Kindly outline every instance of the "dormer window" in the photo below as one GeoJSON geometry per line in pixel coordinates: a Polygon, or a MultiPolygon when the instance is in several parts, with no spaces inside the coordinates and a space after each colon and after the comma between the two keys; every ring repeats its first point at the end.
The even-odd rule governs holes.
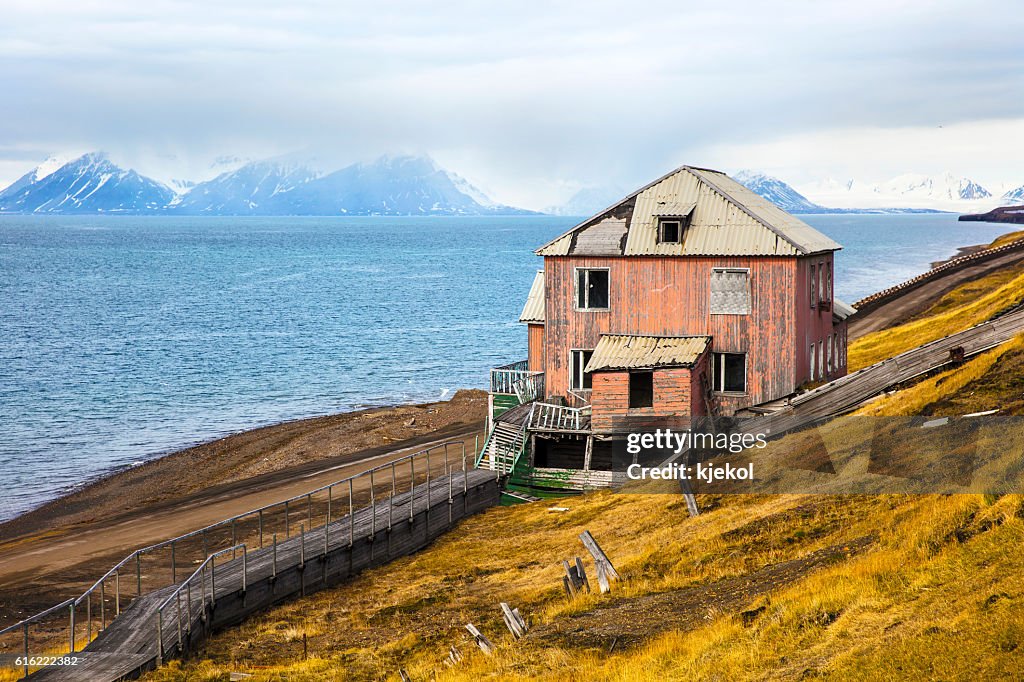
{"type": "Polygon", "coordinates": [[[667,244],[682,244],[684,232],[689,223],[689,216],[684,216],[660,217],[658,223],[658,243],[667,244]]]}

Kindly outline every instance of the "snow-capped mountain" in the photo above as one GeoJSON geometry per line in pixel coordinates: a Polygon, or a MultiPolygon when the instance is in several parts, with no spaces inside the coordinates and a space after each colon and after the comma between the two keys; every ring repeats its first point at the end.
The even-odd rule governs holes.
{"type": "Polygon", "coordinates": [[[579,190],[564,204],[547,208],[546,212],[551,214],[565,216],[591,216],[615,203],[629,192],[620,187],[612,185],[585,186],[579,190]]]}
{"type": "Polygon", "coordinates": [[[827,210],[821,206],[810,201],[788,184],[776,178],[755,171],[743,170],[732,176],[735,180],[757,194],[770,201],[789,213],[820,213],[827,210]]]}
{"type": "Polygon", "coordinates": [[[249,162],[236,170],[224,173],[211,180],[197,184],[172,202],[171,207],[177,212],[201,215],[238,215],[277,214],[288,207],[288,200],[282,201],[280,196],[318,177],[318,172],[304,166],[275,161],[249,162]]]}
{"type": "Polygon", "coordinates": [[[175,179],[173,187],[117,166],[100,153],[91,153],[65,164],[50,160],[0,192],[0,213],[181,213],[193,215],[513,215],[533,212],[494,203],[485,194],[462,177],[441,168],[427,156],[387,156],[368,163],[354,164],[326,175],[293,155],[264,161],[243,163],[236,157],[219,158],[212,166],[229,169],[213,178],[196,184],[175,179]]]}
{"type": "Polygon", "coordinates": [[[961,212],[991,208],[998,203],[989,190],[973,180],[947,172],[937,176],[906,174],[881,183],[868,183],[854,179],[840,181],[830,178],[823,181],[800,186],[800,191],[813,201],[826,205],[853,208],[875,208],[928,209],[961,212]]]}
{"type": "Polygon", "coordinates": [[[104,153],[92,152],[66,163],[51,158],[0,193],[0,213],[55,213],[60,214],[105,213],[140,213],[158,211],[175,196],[171,189],[134,171],[121,168],[110,161],[104,153]]]}
{"type": "Polygon", "coordinates": [[[1017,205],[1024,204],[1024,184],[1014,189],[1009,190],[1000,198],[1000,202],[1005,205],[1017,205]]]}
{"type": "Polygon", "coordinates": [[[299,215],[476,215],[523,214],[531,212],[493,203],[463,179],[438,167],[431,158],[424,156],[384,156],[372,162],[354,164],[304,184],[285,194],[278,196],[273,208],[273,212],[299,215]]]}

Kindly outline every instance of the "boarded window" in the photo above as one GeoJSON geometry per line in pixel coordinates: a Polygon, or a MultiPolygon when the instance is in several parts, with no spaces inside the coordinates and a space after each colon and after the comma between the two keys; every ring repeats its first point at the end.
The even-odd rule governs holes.
{"type": "Polygon", "coordinates": [[[593,350],[573,350],[571,353],[571,388],[577,390],[587,390],[592,388],[592,374],[583,371],[593,354],[593,350]]]}
{"type": "Polygon", "coordinates": [[[723,392],[746,393],[746,355],[741,353],[714,353],[712,359],[713,390],[723,392]]]}
{"type": "Polygon", "coordinates": [[[605,269],[585,269],[581,268],[576,270],[577,276],[577,308],[583,310],[607,310],[609,306],[609,271],[605,269]]]}
{"type": "Polygon", "coordinates": [[[744,315],[751,313],[751,299],[749,277],[749,271],[744,269],[733,269],[717,268],[712,270],[710,286],[710,314],[735,314],[744,315]]]}
{"type": "Polygon", "coordinates": [[[634,408],[653,407],[653,372],[629,372],[629,407],[634,408]]]}

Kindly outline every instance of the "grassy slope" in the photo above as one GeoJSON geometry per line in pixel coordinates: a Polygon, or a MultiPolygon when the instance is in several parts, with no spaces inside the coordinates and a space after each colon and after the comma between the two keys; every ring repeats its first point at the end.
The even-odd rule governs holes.
{"type": "MultiPolygon", "coordinates": [[[[902,325],[874,332],[852,342],[848,350],[849,370],[854,371],[917,346],[986,321],[999,312],[1024,301],[1024,268],[1007,268],[962,285],[951,291],[927,310],[902,325]]],[[[1024,231],[1000,237],[988,246],[996,247],[1024,237],[1024,231]]]]}
{"type": "MultiPolygon", "coordinates": [[[[548,503],[494,509],[465,522],[426,551],[366,573],[349,584],[275,609],[211,640],[201,660],[172,664],[148,677],[152,680],[226,680],[231,671],[251,672],[256,680],[396,679],[400,666],[415,680],[542,679],[607,680],[914,679],[1024,678],[1024,575],[1017,557],[1024,534],[1024,500],[1019,496],[727,496],[702,498],[703,515],[691,520],[678,496],[597,493],[561,501],[568,511],[550,511],[548,503]],[[561,592],[559,561],[585,552],[576,537],[583,528],[593,531],[626,579],[608,595],[588,595],[569,603],[561,592]],[[534,625],[526,640],[512,641],[501,623],[498,601],[516,605],[534,625]],[[499,647],[493,658],[477,652],[461,626],[475,622],[499,647]],[[452,668],[441,664],[451,644],[458,645],[466,659],[452,668]],[[303,633],[307,636],[310,660],[301,661],[303,633]],[[613,653],[607,652],[619,630],[625,634],[613,653]],[[764,571],[782,565],[791,568],[773,576],[764,571]],[[823,563],[809,563],[823,552],[831,558],[823,563]]],[[[963,365],[868,404],[862,414],[951,414],[996,408],[1013,415],[1024,410],[1024,339],[1018,338],[963,365]]],[[[871,352],[884,353],[920,337],[922,319],[958,326],[992,309],[992,293],[1024,290],[1018,274],[999,273],[952,293],[921,318],[890,331],[886,343],[872,343],[871,352]]]]}

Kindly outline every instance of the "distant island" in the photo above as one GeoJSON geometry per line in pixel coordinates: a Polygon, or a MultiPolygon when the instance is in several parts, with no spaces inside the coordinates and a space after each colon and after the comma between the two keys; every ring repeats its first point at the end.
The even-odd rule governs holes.
{"type": "Polygon", "coordinates": [[[960,215],[958,221],[977,221],[984,222],[1005,223],[1024,224],[1024,206],[1003,206],[984,213],[978,214],[968,214],[960,215]]]}

